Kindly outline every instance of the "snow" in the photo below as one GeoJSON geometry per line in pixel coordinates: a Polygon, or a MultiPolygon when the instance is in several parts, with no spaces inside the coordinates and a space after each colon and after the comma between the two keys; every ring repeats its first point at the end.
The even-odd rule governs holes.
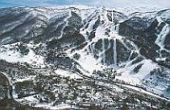
{"type": "Polygon", "coordinates": [[[170,18],[170,10],[169,9],[167,10],[160,15],[159,17],[164,20],[166,21],[167,20],[170,18]]]}
{"type": "Polygon", "coordinates": [[[30,103],[34,104],[39,103],[39,100],[35,98],[35,95],[33,95],[31,96],[26,97],[19,99],[15,99],[16,101],[21,102],[24,104],[30,103]]]}
{"type": "Polygon", "coordinates": [[[104,64],[105,62],[105,51],[111,47],[110,42],[107,48],[106,49],[104,40],[106,39],[110,40],[114,40],[114,49],[113,47],[114,53],[114,67],[117,63],[116,40],[118,40],[121,42],[123,42],[123,37],[118,34],[119,26],[120,25],[116,25],[112,22],[108,21],[108,19],[106,15],[108,10],[102,9],[104,8],[100,8],[95,10],[88,14],[91,16],[85,19],[91,19],[91,21],[86,23],[89,23],[88,27],[86,29],[85,26],[80,29],[80,33],[84,36],[88,45],[87,45],[81,50],[74,51],[73,53],[69,50],[68,49],[67,53],[69,56],[69,57],[74,59],[73,56],[76,53],[80,54],[80,59],[77,60],[75,59],[82,67],[85,71],[83,73],[89,76],[95,70],[103,70],[104,66],[101,63],[102,60],[104,64]],[[97,42],[102,39],[102,49],[99,54],[99,59],[95,59],[94,57],[93,48],[94,50],[93,44],[97,42]],[[88,37],[87,33],[90,33],[93,29],[93,27],[95,23],[98,19],[98,16],[100,16],[100,20],[103,20],[104,22],[105,23],[100,23],[95,32],[95,37],[90,41],[88,37]],[[107,29],[111,29],[111,30],[108,34],[110,35],[106,35],[107,29]],[[89,48],[90,46],[90,50],[89,48]]]}
{"type": "Polygon", "coordinates": [[[55,106],[51,106],[53,105],[51,104],[41,103],[43,104],[37,104],[36,107],[39,107],[52,110],[57,110],[68,109],[72,108],[72,106],[67,104],[63,104],[65,103],[55,106]]]}
{"type": "Polygon", "coordinates": [[[85,36],[86,41],[88,41],[89,40],[87,34],[86,36],[87,31],[89,34],[93,29],[93,27],[96,21],[96,19],[92,20],[89,24],[89,25],[87,29],[82,29],[84,30],[80,31],[81,34],[85,36]]]}
{"type": "Polygon", "coordinates": [[[116,39],[114,39],[114,44],[113,48],[114,56],[114,65],[117,66],[117,50],[116,39]]]}
{"type": "MultiPolygon", "coordinates": [[[[132,7],[128,6],[126,7],[103,7],[107,10],[116,10],[118,12],[122,13],[127,16],[131,16],[129,15],[133,14],[137,12],[139,13],[143,13],[143,14],[147,12],[153,12],[157,11],[162,10],[162,8],[155,7],[151,6],[153,7],[141,6],[143,7],[132,7]]],[[[164,9],[166,8],[163,8],[163,10],[164,9]]]]}
{"type": "Polygon", "coordinates": [[[86,20],[91,14],[91,12],[93,12],[97,9],[93,8],[90,8],[90,7],[86,9],[80,9],[82,10],[76,13],[80,13],[78,14],[80,15],[82,20],[86,20]]]}
{"type": "Polygon", "coordinates": [[[120,75],[122,76],[116,76],[116,79],[122,80],[126,82],[127,83],[134,85],[141,85],[142,83],[141,81],[150,75],[150,72],[155,69],[159,67],[159,66],[151,61],[151,60],[146,59],[142,61],[141,62],[134,65],[131,65],[127,67],[118,69],[117,72],[122,74],[120,75]],[[136,66],[140,64],[143,64],[141,68],[140,68],[138,73],[134,73],[133,71],[136,66]]]}
{"type": "MultiPolygon", "coordinates": [[[[168,74],[169,73],[165,71],[161,73],[167,74],[166,77],[162,77],[157,74],[150,75],[151,71],[158,69],[160,69],[160,66],[150,60],[146,59],[144,59],[144,60],[138,63],[131,65],[130,61],[129,63],[125,68],[121,68],[117,70],[117,73],[120,74],[116,76],[116,79],[121,82],[122,81],[123,81],[127,84],[129,84],[129,86],[128,87],[147,94],[152,95],[159,98],[163,94],[166,98],[170,98],[169,94],[166,93],[166,91],[169,85],[169,81],[170,82],[168,78],[170,77],[168,74]],[[143,64],[137,73],[134,73],[134,68],[141,64],[143,64]],[[133,87],[136,86],[144,87],[146,90],[146,91],[137,87],[133,87]]],[[[163,99],[165,99],[164,97],[163,99]]]]}
{"type": "Polygon", "coordinates": [[[156,61],[166,61],[166,58],[156,58],[156,61]]]}
{"type": "Polygon", "coordinates": [[[58,9],[56,10],[61,9],[67,9],[71,7],[73,7],[77,8],[81,10],[85,10],[95,8],[91,6],[84,5],[78,4],[80,5],[64,5],[60,6],[62,5],[56,6],[47,6],[47,8],[58,9]]]}
{"type": "MultiPolygon", "coordinates": [[[[162,77],[158,75],[152,75],[147,77],[143,83],[143,85],[146,89],[146,90],[159,95],[163,95],[168,98],[170,98],[170,96],[167,95],[169,94],[165,94],[170,83],[169,78],[170,77],[168,73],[167,73],[166,77],[162,77]]],[[[161,73],[163,73],[167,72],[165,71],[163,72],[161,73]]]]}
{"type": "Polygon", "coordinates": [[[78,75],[78,74],[70,72],[65,70],[60,69],[56,69],[58,70],[55,70],[55,73],[58,75],[65,77],[69,77],[73,79],[78,79],[83,78],[78,75]]]}
{"type": "MultiPolygon", "coordinates": [[[[83,20],[88,19],[90,16],[93,19],[89,22],[87,21],[89,24],[87,28],[83,27],[80,31],[80,32],[85,38],[88,45],[86,46],[81,50],[77,50],[73,52],[71,52],[71,50],[66,51],[67,55],[71,58],[73,59],[81,65],[77,67],[84,75],[91,76],[94,70],[100,70],[102,71],[106,67],[101,64],[101,60],[105,62],[105,52],[109,47],[110,49],[110,44],[106,49],[105,44],[105,39],[112,40],[114,40],[114,44],[113,48],[114,54],[114,65],[117,65],[117,59],[116,42],[118,39],[129,51],[130,49],[124,42],[123,36],[118,35],[119,25],[115,25],[114,23],[109,21],[106,15],[106,9],[102,11],[100,7],[100,13],[98,9],[89,9],[89,7],[88,7],[83,8],[82,6],[82,10],[78,11],[76,10],[82,18],[83,20]],[[93,44],[99,41],[101,38],[102,40],[102,50],[99,54],[99,59],[95,59],[94,56],[93,49],[93,44]],[[95,23],[99,18],[98,16],[101,16],[100,20],[104,20],[104,24],[100,23],[100,24],[97,28],[95,34],[95,38],[94,38],[90,41],[87,34],[91,32],[95,23]],[[72,57],[76,53],[80,54],[80,58],[77,60],[72,57]],[[107,36],[106,33],[107,29],[111,29],[112,30],[108,34],[107,36]],[[105,15],[101,15],[104,13],[105,15]]],[[[120,68],[116,71],[121,74],[120,76],[116,76],[116,79],[120,80],[132,85],[143,85],[143,81],[151,77],[149,73],[155,69],[159,68],[159,66],[148,59],[146,59],[136,64],[131,65],[131,61],[125,63],[130,64],[125,67],[121,68],[120,68]],[[138,72],[134,73],[133,69],[139,65],[140,65],[141,63],[142,65],[138,72]]],[[[15,62],[13,63],[22,62],[22,63],[26,62],[30,64],[42,67],[44,66],[44,57],[40,55],[36,55],[32,48],[33,48],[33,44],[27,44],[27,47],[28,45],[30,51],[29,51],[28,55],[21,55],[21,53],[15,49],[15,44],[11,44],[13,45],[4,45],[0,47],[0,58],[9,62],[15,62]]],[[[60,39],[62,36],[64,28],[68,25],[68,20],[71,16],[71,14],[70,10],[64,11],[63,10],[57,11],[57,8],[54,8],[54,10],[50,11],[45,11],[43,9],[39,9],[39,11],[44,11],[44,13],[46,13],[46,17],[49,19],[52,17],[59,17],[67,15],[69,16],[64,19],[65,25],[62,29],[60,39]]],[[[167,23],[161,31],[157,36],[158,36],[155,42],[160,48],[161,46],[161,50],[164,50],[164,43],[166,36],[170,31],[170,27],[167,23]]],[[[160,95],[167,87],[164,82],[159,82],[158,86],[153,86],[153,84],[149,84],[154,82],[152,79],[148,85],[146,85],[148,91],[150,91],[154,92],[160,95]]],[[[82,77],[75,73],[67,71],[67,70],[58,69],[54,71],[57,74],[64,77],[68,77],[76,79],[78,78],[82,78],[82,77]]],[[[157,18],[159,24],[165,21],[161,20],[170,16],[167,13],[157,18]]],[[[136,11],[135,7],[134,10],[130,10],[126,9],[124,10],[120,8],[121,9],[117,11],[121,11],[126,14],[130,14],[134,11],[136,11]]],[[[28,80],[30,80],[34,77],[27,77],[29,78],[21,79],[17,79],[17,82],[22,82],[28,80]]],[[[140,89],[133,87],[129,86],[127,87],[132,88],[138,91],[141,91],[148,94],[149,92],[144,91],[140,89]]],[[[51,105],[45,104],[40,104],[36,106],[44,106],[51,109],[51,105]]],[[[129,43],[135,48],[134,51],[138,51],[139,50],[136,45],[131,42],[129,43]]],[[[28,100],[35,100],[34,97],[28,97],[28,100]]],[[[69,107],[69,105],[64,105],[64,104],[60,106],[56,106],[59,107],[57,109],[64,106],[69,107]]],[[[137,15],[145,18],[145,14],[137,15]]],[[[157,58],[157,60],[165,60],[165,58],[157,58]]],[[[119,8],[115,8],[116,11],[119,8]]],[[[104,85],[107,86],[111,86],[109,85],[104,85]]],[[[151,14],[153,17],[154,15],[151,14]]],[[[56,109],[56,107],[53,108],[56,109]]],[[[136,10],[139,11],[141,10],[136,10]]],[[[113,17],[112,20],[113,22],[113,17]]]]}
{"type": "MultiPolygon", "coordinates": [[[[84,74],[90,76],[93,72],[95,70],[102,70],[104,66],[101,63],[101,62],[94,58],[93,54],[93,47],[92,43],[96,42],[101,39],[103,39],[104,42],[104,38],[108,38],[105,34],[105,25],[101,25],[97,28],[95,36],[96,37],[91,40],[93,41],[90,41],[88,37],[87,32],[90,33],[93,29],[93,27],[95,23],[98,19],[98,17],[95,17],[99,15],[97,14],[96,10],[95,10],[89,14],[92,19],[89,24],[87,28],[83,27],[82,28],[80,31],[81,34],[85,37],[86,41],[87,43],[88,41],[88,45],[86,46],[81,50],[76,51],[72,53],[69,51],[71,50],[67,51],[67,54],[72,58],[74,57],[72,56],[76,53],[80,54],[80,59],[77,60],[75,59],[81,66],[79,69],[81,69],[84,74]],[[91,50],[90,51],[89,49],[89,45],[91,48],[91,50]],[[91,51],[92,51],[92,53],[90,52],[91,51]]],[[[103,52],[101,52],[102,58],[104,58],[104,56],[103,56],[105,51],[104,46],[103,44],[103,52]]]]}
{"type": "Polygon", "coordinates": [[[84,72],[85,75],[90,76],[93,72],[95,70],[102,70],[103,68],[101,67],[105,67],[101,64],[99,63],[101,62],[99,62],[94,58],[92,54],[88,53],[90,54],[85,53],[87,52],[81,51],[76,52],[81,55],[80,59],[76,61],[81,65],[81,66],[83,69],[87,71],[88,72],[84,72]]]}
{"type": "Polygon", "coordinates": [[[59,35],[58,39],[62,38],[62,35],[63,37],[65,27],[68,26],[69,21],[68,20],[71,16],[71,11],[68,11],[67,13],[68,15],[64,20],[65,25],[62,27],[60,37],[59,35]]]}
{"type": "MultiPolygon", "coordinates": [[[[155,42],[160,48],[160,50],[165,50],[164,45],[165,47],[164,42],[165,40],[167,35],[168,35],[170,31],[170,27],[169,24],[164,24],[166,25],[162,28],[161,32],[156,36],[158,36],[155,42]]],[[[162,21],[163,22],[161,18],[159,17],[157,17],[157,19],[159,23],[160,25],[162,21]]]]}
{"type": "Polygon", "coordinates": [[[97,29],[96,31],[94,41],[93,39],[94,42],[99,40],[100,39],[108,38],[105,34],[106,30],[106,26],[104,25],[100,25],[97,29]]]}
{"type": "Polygon", "coordinates": [[[62,103],[58,105],[54,106],[53,107],[53,103],[40,103],[38,99],[35,98],[35,95],[31,96],[30,96],[19,99],[15,99],[16,101],[21,102],[23,103],[21,104],[28,104],[28,103],[35,107],[37,107],[45,109],[55,110],[59,110],[66,109],[75,108],[75,107],[68,104],[62,103]]]}
{"type": "Polygon", "coordinates": [[[98,81],[94,82],[98,85],[104,86],[112,89],[118,92],[123,92],[123,89],[122,89],[116,85],[111,84],[98,81]]]}
{"type": "Polygon", "coordinates": [[[170,100],[167,99],[160,96],[156,94],[150,93],[152,92],[145,91],[145,90],[134,86],[128,85],[122,85],[124,84],[120,85],[134,90],[138,92],[139,92],[150,95],[151,96],[161,99],[168,101],[170,101],[170,100]]]}
{"type": "Polygon", "coordinates": [[[8,23],[5,24],[4,29],[3,27],[0,33],[0,35],[1,35],[6,32],[9,32],[14,29],[18,26],[22,24],[23,24],[23,22],[27,20],[29,18],[30,14],[28,14],[24,17],[21,18],[23,19],[18,20],[8,23]]]}
{"type": "Polygon", "coordinates": [[[14,45],[16,45],[14,44],[12,45],[4,45],[0,47],[0,59],[6,60],[8,62],[15,63],[19,62],[23,63],[27,62],[25,63],[31,64],[35,66],[39,66],[43,67],[44,65],[44,58],[42,56],[38,55],[36,55],[34,51],[31,49],[29,49],[29,51],[28,55],[23,55],[18,51],[17,50],[14,45]]]}
{"type": "Polygon", "coordinates": [[[16,78],[15,83],[17,82],[21,82],[33,80],[35,77],[36,76],[28,76],[28,77],[21,79],[17,79],[16,78]]]}
{"type": "Polygon", "coordinates": [[[44,109],[56,110],[67,109],[75,107],[67,104],[62,103],[58,105],[54,106],[53,107],[53,103],[40,103],[38,99],[35,98],[36,95],[32,95],[32,96],[25,97],[20,99],[15,99],[16,101],[21,102],[23,103],[21,104],[28,104],[28,103],[34,106],[35,107],[43,108],[44,109]]]}
{"type": "Polygon", "coordinates": [[[88,13],[90,14],[85,14],[88,16],[84,17],[84,14],[83,16],[83,20],[84,18],[86,19],[85,23],[87,24],[83,24],[85,25],[81,28],[80,33],[84,36],[86,41],[89,42],[89,39],[87,33],[91,33],[89,32],[93,31],[93,27],[98,19],[98,17],[96,17],[97,12],[95,11],[97,10],[90,10],[93,11],[88,13]],[[86,26],[86,25],[88,25],[87,29],[86,26]]]}

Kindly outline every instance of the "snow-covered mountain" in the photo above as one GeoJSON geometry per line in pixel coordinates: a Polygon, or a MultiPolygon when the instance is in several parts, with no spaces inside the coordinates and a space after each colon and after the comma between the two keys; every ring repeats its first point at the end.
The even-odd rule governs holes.
{"type": "Polygon", "coordinates": [[[145,104],[150,102],[153,109],[159,109],[162,107],[168,107],[167,103],[170,101],[170,9],[148,12],[134,12],[129,14],[110,9],[86,7],[82,8],[71,7],[65,8],[52,8],[36,7],[32,8],[24,7],[17,7],[13,8],[6,8],[0,9],[0,70],[2,82],[0,82],[1,86],[6,82],[7,88],[12,87],[8,94],[12,91],[11,95],[6,97],[12,97],[21,104],[28,104],[34,107],[40,107],[48,109],[59,109],[65,106],[68,108],[84,107],[84,104],[88,105],[90,101],[93,106],[104,108],[102,109],[110,109],[115,106],[120,110],[119,104],[122,105],[126,104],[131,109],[136,109],[131,101],[129,102],[131,95],[136,96],[135,103],[138,107],[150,107],[150,105],[145,104]],[[127,102],[123,102],[125,98],[127,102]]]}

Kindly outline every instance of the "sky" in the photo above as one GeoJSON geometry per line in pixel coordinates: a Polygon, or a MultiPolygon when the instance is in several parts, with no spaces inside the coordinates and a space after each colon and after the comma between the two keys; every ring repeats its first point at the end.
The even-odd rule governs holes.
{"type": "Polygon", "coordinates": [[[0,7],[6,7],[23,6],[32,6],[30,7],[39,6],[50,6],[67,5],[80,5],[97,6],[114,7],[122,7],[120,8],[129,7],[151,7],[166,8],[170,8],[170,0],[0,0],[0,7]]]}

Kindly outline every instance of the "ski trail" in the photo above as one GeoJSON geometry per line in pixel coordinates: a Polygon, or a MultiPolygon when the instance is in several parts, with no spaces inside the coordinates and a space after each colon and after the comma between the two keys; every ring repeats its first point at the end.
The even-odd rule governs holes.
{"type": "Polygon", "coordinates": [[[64,29],[65,29],[67,25],[68,27],[69,20],[68,20],[72,15],[71,16],[71,11],[68,11],[70,12],[66,12],[68,13],[68,17],[65,18],[63,22],[66,23],[63,27],[62,26],[60,37],[59,35],[58,39],[61,39],[64,33],[64,29]]]}
{"type": "Polygon", "coordinates": [[[114,65],[117,66],[117,50],[116,39],[114,39],[114,47],[113,45],[114,51],[114,65]]]}
{"type": "MultiPolygon", "coordinates": [[[[159,34],[157,34],[157,38],[155,42],[160,48],[160,52],[162,50],[164,50],[169,53],[170,53],[170,50],[168,50],[164,48],[166,46],[164,44],[166,37],[170,31],[170,27],[169,24],[165,24],[165,26],[164,26],[159,34]]],[[[157,19],[159,23],[158,27],[162,22],[164,22],[161,18],[157,18],[157,19]]]]}

